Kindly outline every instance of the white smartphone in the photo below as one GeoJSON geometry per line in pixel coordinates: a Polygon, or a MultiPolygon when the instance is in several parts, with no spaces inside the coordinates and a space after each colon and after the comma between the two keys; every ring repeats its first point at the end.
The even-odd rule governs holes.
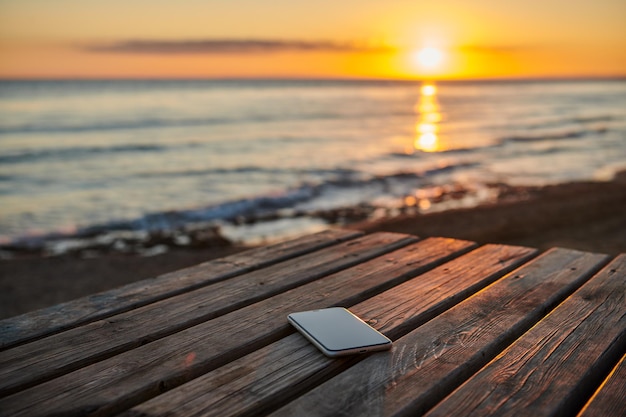
{"type": "Polygon", "coordinates": [[[341,307],[328,308],[294,313],[288,315],[288,321],[305,337],[327,356],[333,357],[391,349],[392,341],[346,309],[341,307]]]}

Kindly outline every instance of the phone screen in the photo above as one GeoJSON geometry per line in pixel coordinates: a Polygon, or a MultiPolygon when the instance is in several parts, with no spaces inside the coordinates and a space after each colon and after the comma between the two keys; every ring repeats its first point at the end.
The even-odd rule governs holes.
{"type": "Polygon", "coordinates": [[[391,341],[386,337],[344,308],[337,307],[289,314],[289,321],[306,337],[320,348],[327,354],[344,352],[349,353],[357,353],[369,351],[386,349],[391,346],[391,341]]]}

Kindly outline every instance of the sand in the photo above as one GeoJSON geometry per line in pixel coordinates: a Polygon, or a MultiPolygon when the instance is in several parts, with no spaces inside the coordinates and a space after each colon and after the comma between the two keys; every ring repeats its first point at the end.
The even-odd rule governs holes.
{"type": "MultiPolygon", "coordinates": [[[[620,173],[613,182],[581,182],[520,190],[515,199],[469,209],[458,209],[439,213],[406,215],[372,222],[356,223],[342,226],[370,232],[389,231],[413,234],[421,237],[442,236],[471,240],[481,243],[499,243],[534,247],[544,250],[555,246],[611,254],[626,253],[626,173],[620,173]]],[[[68,255],[48,258],[32,256],[0,261],[0,318],[9,317],[123,285],[130,282],[158,275],[246,249],[241,247],[225,246],[216,248],[176,249],[158,256],[146,257],[118,254],[110,254],[89,259],[68,255]]]]}
{"type": "Polygon", "coordinates": [[[413,234],[423,237],[440,236],[471,240],[481,243],[498,243],[527,246],[545,250],[554,247],[562,247],[614,255],[626,252],[626,175],[622,174],[612,182],[587,182],[571,183],[528,190],[528,198],[521,200],[507,201],[466,209],[461,209],[423,215],[402,216],[382,221],[358,224],[351,226],[367,232],[389,231],[413,234]]]}

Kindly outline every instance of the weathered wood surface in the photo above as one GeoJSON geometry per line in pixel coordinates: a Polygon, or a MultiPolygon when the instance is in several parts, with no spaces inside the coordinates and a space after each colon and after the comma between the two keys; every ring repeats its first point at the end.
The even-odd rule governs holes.
{"type": "Polygon", "coordinates": [[[626,292],[624,288],[626,276],[626,255],[610,264],[519,339],[487,366],[469,380],[441,404],[429,413],[429,417],[458,415],[471,409],[471,415],[526,416],[575,415],[585,403],[588,396],[602,381],[611,369],[610,364],[616,363],[626,350],[626,292]]]}
{"type": "Polygon", "coordinates": [[[250,250],[223,258],[214,260],[152,279],[143,280],[109,291],[103,292],[0,321],[0,349],[6,348],[93,321],[98,320],[181,293],[270,265],[341,242],[357,237],[362,233],[343,230],[330,230],[295,240],[250,250]]]}
{"type": "Polygon", "coordinates": [[[444,239],[438,246],[431,240],[402,249],[293,289],[143,346],[83,368],[48,382],[0,400],[0,407],[11,411],[10,415],[20,415],[20,410],[26,407],[25,415],[45,415],[54,412],[62,414],[97,410],[101,413],[115,412],[150,398],[288,335],[292,330],[286,320],[287,314],[294,311],[341,305],[350,306],[411,277],[423,269],[423,258],[431,257],[432,267],[453,253],[466,250],[468,242],[444,239]]]}
{"type": "Polygon", "coordinates": [[[626,353],[622,358],[585,407],[580,415],[582,417],[604,417],[608,416],[615,417],[622,417],[626,416],[626,353]]]}
{"type": "Polygon", "coordinates": [[[400,234],[383,233],[365,236],[259,270],[173,297],[118,315],[10,349],[0,352],[0,395],[5,395],[65,373],[179,331],[270,297],[279,293],[384,254],[416,240],[400,234]],[[45,366],[36,366],[42,357],[50,358],[45,366]]]}
{"type": "Polygon", "coordinates": [[[62,329],[17,342],[0,352],[0,416],[83,415],[163,416],[338,415],[448,415],[491,414],[539,415],[572,414],[599,415],[624,413],[624,364],[617,365],[626,347],[626,254],[609,263],[609,256],[556,248],[540,255],[533,249],[501,245],[478,246],[471,242],[440,238],[419,239],[404,235],[379,233],[362,237],[338,232],[291,242],[295,248],[275,246],[265,261],[259,252],[249,252],[238,265],[232,260],[211,262],[154,280],[157,298],[151,300],[148,289],[137,297],[143,300],[119,311],[110,306],[105,318],[87,312],[87,320],[62,329]],[[395,341],[391,351],[339,359],[326,358],[287,323],[287,313],[339,305],[347,307],[395,341]]]}
{"type": "MultiPolygon", "coordinates": [[[[275,343],[174,390],[132,409],[127,415],[139,414],[154,415],[170,414],[176,416],[200,414],[207,416],[240,415],[254,414],[311,387],[322,378],[331,375],[353,363],[355,359],[329,360],[299,335],[292,335],[275,343]],[[257,395],[249,395],[252,391],[257,395]]],[[[463,298],[485,286],[531,256],[535,251],[526,248],[489,245],[473,251],[354,306],[350,309],[393,339],[407,331],[407,326],[416,326],[430,319],[438,311],[447,309],[463,298]],[[423,297],[415,295],[437,292],[437,297],[423,297]],[[401,317],[412,317],[411,323],[407,324],[401,317]],[[393,299],[393,304],[389,304],[389,299],[393,299]]],[[[432,242],[428,240],[417,245],[432,250],[432,242]]]]}
{"type": "Polygon", "coordinates": [[[564,250],[553,250],[517,270],[397,340],[392,350],[369,357],[293,401],[271,415],[275,417],[300,415],[321,416],[357,415],[378,416],[405,415],[421,415],[452,391],[538,321],[546,311],[555,306],[589,278],[603,260],[602,256],[564,250]]]}

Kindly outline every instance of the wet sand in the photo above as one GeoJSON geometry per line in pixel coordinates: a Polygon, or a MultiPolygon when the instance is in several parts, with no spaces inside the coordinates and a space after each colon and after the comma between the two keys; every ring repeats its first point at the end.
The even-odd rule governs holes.
{"type": "Polygon", "coordinates": [[[585,251],[615,254],[626,252],[626,173],[620,173],[613,182],[588,182],[572,183],[526,190],[527,197],[521,200],[506,201],[467,209],[460,209],[422,215],[408,215],[382,221],[358,224],[351,226],[367,232],[389,231],[413,234],[423,237],[440,236],[471,240],[481,243],[497,243],[528,246],[544,250],[554,247],[566,247],[585,251]]]}
{"type": "MultiPolygon", "coordinates": [[[[613,182],[584,182],[537,188],[520,189],[513,199],[469,209],[460,209],[428,214],[409,214],[373,222],[354,223],[346,226],[368,232],[389,231],[413,234],[423,237],[440,236],[459,238],[484,243],[501,243],[534,247],[544,250],[556,246],[609,254],[626,253],[626,173],[620,173],[613,182]]],[[[151,277],[246,249],[240,247],[226,246],[199,249],[177,249],[156,256],[146,257],[118,254],[110,254],[88,259],[70,255],[47,258],[32,256],[0,261],[0,319],[120,286],[133,281],[151,277]]]]}

